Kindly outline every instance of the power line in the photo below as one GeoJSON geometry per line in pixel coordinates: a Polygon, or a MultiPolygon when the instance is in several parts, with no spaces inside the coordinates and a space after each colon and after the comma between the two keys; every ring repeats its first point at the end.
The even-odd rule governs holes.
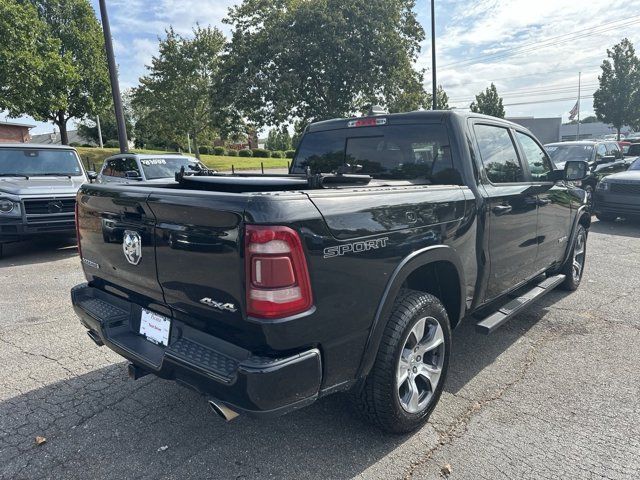
{"type": "Polygon", "coordinates": [[[496,53],[479,56],[441,66],[441,68],[446,68],[454,66],[470,65],[476,63],[489,59],[494,60],[524,53],[564,43],[568,40],[573,40],[592,37],[609,31],[626,27],[640,23],[640,16],[634,16],[621,20],[617,20],[605,23],[598,26],[576,31],[566,34],[550,37],[546,39],[506,49],[496,53]]]}
{"type": "MultiPolygon", "coordinates": [[[[568,101],[578,99],[575,97],[563,97],[565,98],[560,98],[546,99],[548,100],[541,99],[533,101],[509,103],[503,105],[504,107],[515,106],[527,105],[542,104],[560,102],[568,101]]],[[[581,100],[585,100],[592,99],[593,95],[583,96],[582,95],[581,100]]],[[[456,109],[465,110],[469,110],[469,107],[455,107],[456,109]]],[[[456,101],[452,103],[457,103],[456,101]]]]}
{"type": "MultiPolygon", "coordinates": [[[[577,95],[577,85],[572,87],[552,88],[547,88],[517,92],[510,92],[499,96],[502,98],[514,98],[533,97],[542,95],[557,94],[567,94],[575,92],[577,95]]],[[[451,102],[459,103],[476,101],[475,97],[461,97],[451,99],[451,102]]],[[[582,87],[585,88],[593,88],[599,85],[597,84],[587,84],[582,87]]]]}

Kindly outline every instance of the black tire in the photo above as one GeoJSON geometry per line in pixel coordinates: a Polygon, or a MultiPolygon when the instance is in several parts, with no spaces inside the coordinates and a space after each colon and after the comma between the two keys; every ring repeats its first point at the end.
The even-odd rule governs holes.
{"type": "Polygon", "coordinates": [[[586,192],[587,196],[587,210],[592,213],[594,206],[594,190],[593,186],[589,185],[585,185],[587,186],[584,186],[584,191],[586,192]]]}
{"type": "MultiPolygon", "coordinates": [[[[429,294],[411,290],[402,290],[398,296],[384,332],[374,365],[363,383],[355,388],[351,395],[364,418],[386,432],[399,434],[413,431],[426,423],[441,395],[448,370],[451,346],[451,333],[449,321],[446,311],[439,299],[429,294]],[[400,370],[400,356],[410,352],[413,360],[421,361],[420,355],[414,358],[413,350],[404,348],[411,337],[412,331],[417,324],[426,321],[430,331],[442,336],[442,341],[436,349],[423,354],[422,362],[427,363],[427,354],[434,354],[429,359],[442,364],[435,391],[422,379],[419,383],[426,389],[423,393],[426,404],[416,413],[411,413],[402,406],[400,396],[400,382],[397,375],[400,370]]],[[[419,381],[412,379],[414,388],[419,381]]],[[[420,376],[412,375],[416,380],[420,376]]],[[[432,333],[425,333],[425,338],[432,333]]]]}
{"type": "Polygon", "coordinates": [[[567,261],[559,272],[567,276],[561,285],[560,283],[560,288],[569,291],[574,291],[579,287],[584,272],[584,268],[586,261],[587,233],[585,228],[583,225],[579,224],[572,247],[571,252],[567,261]],[[581,264],[580,272],[576,277],[573,263],[578,260],[581,264]],[[580,237],[583,239],[583,251],[581,255],[576,256],[576,249],[579,248],[580,237]]]}
{"type": "Polygon", "coordinates": [[[613,222],[617,219],[617,215],[612,214],[600,213],[595,213],[596,217],[599,221],[606,222],[613,222]]]}

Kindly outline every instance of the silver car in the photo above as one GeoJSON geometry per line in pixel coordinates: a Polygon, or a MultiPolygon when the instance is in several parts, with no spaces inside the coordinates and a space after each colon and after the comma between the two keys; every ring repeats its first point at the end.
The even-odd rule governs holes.
{"type": "Polygon", "coordinates": [[[0,247],[5,243],[39,235],[62,234],[75,234],[75,223],[74,219],[76,194],[80,186],[91,178],[95,178],[95,173],[86,171],[75,149],[67,146],[0,143],[0,247]]]}
{"type": "Polygon", "coordinates": [[[115,155],[106,159],[100,172],[97,177],[97,183],[128,183],[140,181],[149,181],[164,182],[175,179],[175,174],[184,167],[187,172],[207,169],[204,165],[194,158],[175,154],[141,154],[127,153],[115,155]]]}

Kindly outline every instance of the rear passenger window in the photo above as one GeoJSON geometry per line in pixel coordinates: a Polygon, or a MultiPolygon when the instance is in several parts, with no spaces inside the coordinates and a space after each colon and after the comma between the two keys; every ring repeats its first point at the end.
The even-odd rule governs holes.
{"type": "Polygon", "coordinates": [[[534,181],[541,180],[546,180],[550,171],[551,171],[550,161],[545,151],[539,146],[535,140],[528,135],[520,132],[516,132],[516,136],[521,145],[528,164],[531,175],[534,181]]]}
{"type": "Polygon", "coordinates": [[[516,152],[510,133],[506,128],[488,125],[476,124],[474,128],[478,144],[480,155],[489,180],[493,183],[511,183],[524,181],[524,173],[516,152]]]}

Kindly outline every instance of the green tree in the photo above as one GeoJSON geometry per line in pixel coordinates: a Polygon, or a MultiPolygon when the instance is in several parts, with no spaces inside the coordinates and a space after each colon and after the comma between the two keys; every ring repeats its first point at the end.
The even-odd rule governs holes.
{"type": "MultiPolygon", "coordinates": [[[[20,103],[20,108],[9,110],[13,115],[26,114],[42,121],[52,121],[60,130],[62,144],[68,144],[67,123],[71,118],[79,119],[104,109],[108,102],[110,91],[102,31],[94,12],[88,0],[24,0],[16,3],[34,6],[39,20],[46,28],[36,27],[42,43],[55,46],[56,61],[49,61],[49,57],[39,72],[41,81],[20,103]]],[[[8,81],[21,82],[22,78],[18,76],[8,81]]],[[[21,45],[13,45],[14,50],[20,50],[21,45]]]]}
{"type": "MultiPolygon", "coordinates": [[[[118,141],[118,136],[117,125],[112,105],[109,106],[112,108],[108,108],[100,114],[100,122],[103,144],[110,140],[118,141]]],[[[94,141],[99,145],[97,124],[94,117],[83,119],[78,125],[78,134],[85,139],[94,141]]],[[[129,141],[133,138],[133,124],[130,115],[125,112],[125,122],[127,130],[127,135],[129,141]]]]}
{"type": "Polygon", "coordinates": [[[291,137],[286,126],[283,126],[279,129],[270,129],[268,135],[267,140],[265,145],[267,149],[272,150],[279,151],[283,151],[291,149],[291,137]]]}
{"type": "Polygon", "coordinates": [[[425,33],[416,18],[414,0],[355,0],[348,2],[340,0],[246,0],[231,9],[225,22],[231,25],[233,30],[224,83],[228,90],[227,97],[235,99],[235,107],[256,125],[277,125],[298,117],[304,122],[351,115],[357,113],[366,105],[379,104],[396,111],[419,108],[424,105],[423,74],[413,68],[425,33]]]}
{"type": "MultiPolygon", "coordinates": [[[[118,140],[117,124],[113,104],[111,103],[103,111],[99,113],[103,144],[110,140],[118,140]]],[[[97,123],[96,122],[96,117],[85,117],[77,126],[79,135],[87,140],[91,140],[99,144],[97,123]]],[[[131,100],[132,90],[123,91],[122,100],[127,132],[127,139],[131,140],[134,134],[133,113],[131,105],[131,100]]]]}
{"type": "Polygon", "coordinates": [[[0,0],[0,110],[7,110],[10,116],[18,116],[32,110],[34,92],[41,88],[51,72],[57,72],[61,75],[70,75],[69,68],[57,54],[61,43],[49,35],[48,27],[38,16],[38,12],[34,6],[29,3],[21,3],[14,0],[0,0]]]}
{"type": "Polygon", "coordinates": [[[608,59],[604,60],[601,66],[602,73],[599,77],[599,87],[594,94],[593,104],[596,115],[599,120],[612,125],[616,129],[619,141],[621,128],[625,125],[635,125],[640,123],[640,62],[636,54],[632,43],[626,38],[612,48],[607,50],[608,59]]]}
{"type": "Polygon", "coordinates": [[[134,91],[133,98],[134,109],[141,112],[141,118],[148,138],[156,138],[169,135],[171,141],[176,141],[180,144],[190,135],[196,156],[199,157],[199,142],[202,138],[210,136],[217,107],[212,100],[216,97],[216,92],[222,53],[226,39],[218,29],[209,27],[203,28],[198,25],[193,29],[193,38],[186,38],[178,34],[170,27],[166,32],[166,38],[160,40],[158,56],[153,58],[151,66],[147,66],[148,74],[140,79],[140,86],[134,91]]]}
{"type": "MultiPolygon", "coordinates": [[[[450,109],[449,103],[449,99],[447,94],[443,87],[439,85],[436,90],[436,110],[446,110],[450,109]]],[[[426,105],[428,109],[433,109],[432,100],[432,94],[426,94],[426,105]]]]}
{"type": "Polygon", "coordinates": [[[503,104],[503,100],[499,95],[496,87],[494,83],[490,83],[492,84],[483,92],[478,93],[476,96],[476,101],[472,102],[470,108],[472,112],[488,115],[499,118],[505,118],[505,110],[503,104]]]}

